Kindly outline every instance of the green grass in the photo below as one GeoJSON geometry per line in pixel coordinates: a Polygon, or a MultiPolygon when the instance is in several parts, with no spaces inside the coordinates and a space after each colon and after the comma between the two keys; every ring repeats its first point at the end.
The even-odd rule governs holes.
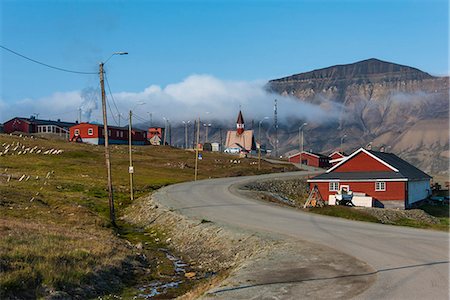
{"type": "MultiPolygon", "coordinates": [[[[149,279],[161,274],[170,273],[170,262],[156,249],[166,246],[164,237],[158,228],[152,233],[119,221],[120,217],[130,203],[128,164],[128,146],[111,146],[112,175],[115,205],[119,228],[112,228],[109,221],[109,210],[104,157],[104,147],[53,140],[24,138],[0,134],[0,145],[20,142],[28,147],[37,147],[45,149],[63,149],[63,153],[59,155],[34,154],[1,156],[0,161],[0,269],[0,299],[17,295],[21,298],[45,297],[47,288],[63,290],[81,298],[87,298],[87,290],[94,294],[110,293],[102,279],[117,282],[114,286],[120,290],[130,277],[138,277],[134,271],[123,267],[128,264],[140,264],[138,257],[139,250],[128,246],[127,240],[133,244],[142,243],[149,258],[149,266],[152,270],[145,278],[149,279]],[[29,180],[17,181],[24,173],[29,180]],[[153,263],[154,259],[160,261],[159,266],[153,263]],[[12,176],[12,180],[7,182],[8,176],[12,176]]],[[[163,186],[194,179],[195,156],[193,152],[167,147],[149,147],[133,146],[135,198],[146,195],[163,186]]],[[[260,172],[251,159],[241,159],[241,164],[231,164],[227,155],[215,153],[204,153],[203,160],[199,162],[199,178],[223,177],[241,174],[249,175],[278,171],[285,168],[264,162],[260,172]]]]}
{"type": "Polygon", "coordinates": [[[311,208],[306,210],[318,214],[336,217],[352,220],[362,221],[366,222],[381,223],[377,218],[362,211],[356,210],[350,207],[340,206],[328,206],[328,205],[321,208],[311,208]]]}

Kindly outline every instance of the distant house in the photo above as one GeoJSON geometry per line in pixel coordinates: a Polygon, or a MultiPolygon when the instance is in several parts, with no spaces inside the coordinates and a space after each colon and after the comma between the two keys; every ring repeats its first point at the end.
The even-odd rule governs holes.
{"type": "MultiPolygon", "coordinates": [[[[105,142],[103,125],[99,124],[81,123],[70,128],[70,141],[87,143],[92,144],[100,145],[104,145],[105,142]]],[[[128,144],[129,140],[129,131],[127,127],[122,127],[108,126],[108,135],[110,144],[128,144]]],[[[143,145],[148,144],[147,137],[147,132],[144,130],[132,129],[132,145],[143,145]]]]}
{"type": "Polygon", "coordinates": [[[236,131],[231,130],[227,132],[227,135],[225,143],[225,152],[230,153],[237,153],[242,152],[249,153],[256,150],[256,144],[254,138],[254,130],[245,130],[245,125],[242,113],[240,110],[239,112],[236,124],[236,131]]]}
{"type": "Polygon", "coordinates": [[[337,151],[336,151],[332,153],[328,156],[329,158],[329,162],[331,166],[333,166],[340,162],[348,156],[345,153],[337,151]]]}
{"type": "Polygon", "coordinates": [[[348,190],[359,193],[362,193],[373,198],[376,206],[404,208],[409,208],[413,204],[428,197],[431,190],[430,185],[431,177],[422,171],[392,153],[374,151],[361,148],[325,172],[308,180],[311,189],[316,184],[323,198],[328,200],[330,195],[335,195],[341,186],[346,186],[348,190]]]}
{"type": "Polygon", "coordinates": [[[288,157],[288,161],[291,162],[296,163],[300,163],[300,157],[301,157],[302,164],[314,167],[324,168],[328,168],[330,166],[329,162],[329,158],[328,156],[317,153],[305,151],[303,151],[300,156],[300,151],[289,156],[288,157]]]}
{"type": "Polygon", "coordinates": [[[147,138],[148,138],[150,144],[153,145],[162,145],[163,143],[164,128],[160,127],[150,127],[148,130],[147,138]]]}
{"type": "Polygon", "coordinates": [[[70,127],[75,125],[77,123],[71,122],[66,122],[59,120],[59,119],[55,121],[51,120],[47,120],[37,119],[33,117],[27,118],[20,117],[16,117],[4,123],[4,132],[6,133],[21,132],[29,134],[35,133],[46,134],[54,134],[64,136],[68,136],[70,127]]]}

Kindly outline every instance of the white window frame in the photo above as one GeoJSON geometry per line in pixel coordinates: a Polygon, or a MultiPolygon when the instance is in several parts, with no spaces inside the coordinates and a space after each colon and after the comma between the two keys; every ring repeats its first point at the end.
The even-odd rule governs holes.
{"type": "Polygon", "coordinates": [[[75,129],[74,134],[78,136],[79,134],[80,136],[80,130],[79,129],[75,129]]]}
{"type": "Polygon", "coordinates": [[[94,132],[93,128],[88,128],[88,135],[92,136],[94,133],[94,132]]]}
{"type": "Polygon", "coordinates": [[[330,183],[329,181],[329,191],[339,191],[339,182],[335,181],[331,181],[330,183]]]}
{"type": "Polygon", "coordinates": [[[111,136],[112,133],[111,130],[108,129],[108,136],[111,136]]]}
{"type": "Polygon", "coordinates": [[[375,184],[375,191],[386,191],[386,182],[382,181],[376,181],[375,184]]]}

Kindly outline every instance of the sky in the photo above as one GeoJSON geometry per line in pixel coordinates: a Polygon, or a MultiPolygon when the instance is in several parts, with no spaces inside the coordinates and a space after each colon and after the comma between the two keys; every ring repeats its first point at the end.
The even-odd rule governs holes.
{"type": "MultiPolygon", "coordinates": [[[[78,74],[59,71],[32,62],[0,48],[0,123],[13,117],[39,114],[39,118],[73,121],[78,118],[78,109],[82,107],[82,121],[101,121],[98,69],[100,62],[105,61],[116,51],[127,51],[128,55],[111,57],[105,65],[108,100],[112,107],[110,121],[117,124],[118,114],[126,115],[128,110],[133,109],[140,118],[169,118],[180,121],[206,114],[211,117],[235,118],[240,107],[248,111],[256,110],[254,117],[259,118],[272,113],[273,98],[277,97],[264,91],[264,85],[268,80],[338,64],[350,63],[369,58],[376,58],[418,68],[433,75],[448,75],[449,9],[447,0],[346,0],[262,1],[250,0],[170,1],[96,1],[90,0],[74,1],[19,1],[1,0],[0,5],[1,45],[28,57],[52,66],[95,74],[78,74]]],[[[291,99],[280,99],[287,116],[295,110],[300,117],[307,117],[302,106],[291,99]]],[[[328,112],[319,106],[316,110],[319,115],[328,112]]]]}

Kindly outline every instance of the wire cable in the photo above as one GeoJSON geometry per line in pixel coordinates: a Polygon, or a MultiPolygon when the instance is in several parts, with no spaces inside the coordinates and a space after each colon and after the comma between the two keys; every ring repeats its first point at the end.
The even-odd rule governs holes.
{"type": "Polygon", "coordinates": [[[14,54],[18,56],[28,60],[35,63],[57,70],[71,73],[82,74],[87,74],[91,75],[94,74],[98,74],[98,72],[87,72],[71,70],[63,68],[56,67],[39,61],[33,59],[21,54],[6,47],[2,45],[0,45],[0,49],[1,48],[14,54]]]}
{"type": "Polygon", "coordinates": [[[103,74],[105,74],[104,78],[105,77],[108,89],[112,100],[115,108],[117,112],[118,115],[120,115],[120,113],[117,106],[114,98],[109,84],[108,77],[107,78],[106,73],[103,74]]]}

